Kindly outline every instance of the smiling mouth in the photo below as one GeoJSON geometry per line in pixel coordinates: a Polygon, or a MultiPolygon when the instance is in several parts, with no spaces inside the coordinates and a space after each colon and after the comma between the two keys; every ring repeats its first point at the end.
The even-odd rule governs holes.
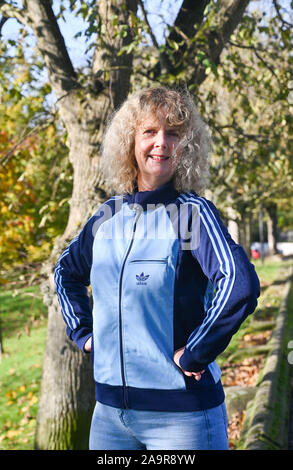
{"type": "Polygon", "coordinates": [[[154,160],[157,161],[163,161],[169,159],[169,156],[164,156],[150,155],[149,157],[154,160]]]}

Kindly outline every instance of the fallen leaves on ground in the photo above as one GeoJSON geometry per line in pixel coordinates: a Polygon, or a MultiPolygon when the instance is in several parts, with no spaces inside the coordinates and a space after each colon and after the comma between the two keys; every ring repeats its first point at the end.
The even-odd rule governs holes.
{"type": "Polygon", "coordinates": [[[234,413],[229,420],[228,425],[229,449],[230,448],[231,449],[235,448],[236,443],[240,437],[240,435],[245,416],[245,410],[242,410],[244,411],[234,413]]]}
{"type": "Polygon", "coordinates": [[[255,386],[257,381],[258,375],[263,365],[264,354],[257,357],[246,358],[240,363],[224,365],[222,368],[223,377],[222,378],[222,382],[224,386],[234,386],[238,385],[243,386],[255,386]]]}
{"type": "Polygon", "coordinates": [[[245,334],[239,343],[239,347],[248,347],[252,345],[261,345],[266,344],[270,337],[272,333],[272,331],[271,330],[267,330],[256,334],[254,333],[245,334]]]}
{"type": "MultiPolygon", "coordinates": [[[[260,371],[263,366],[264,359],[264,355],[259,355],[261,356],[246,358],[238,364],[227,364],[222,367],[222,374],[223,372],[222,381],[223,385],[227,387],[232,386],[255,386],[260,371]]],[[[234,413],[230,418],[228,424],[229,448],[234,449],[240,436],[245,415],[245,410],[234,413]]]]}

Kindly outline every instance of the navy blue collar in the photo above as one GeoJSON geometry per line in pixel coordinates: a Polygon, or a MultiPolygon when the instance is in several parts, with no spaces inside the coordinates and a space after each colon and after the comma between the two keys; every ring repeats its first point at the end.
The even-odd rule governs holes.
{"type": "Polygon", "coordinates": [[[170,203],[176,199],[179,194],[175,189],[172,180],[162,185],[156,189],[151,191],[136,191],[130,194],[129,193],[125,195],[126,201],[130,204],[138,204],[142,206],[144,210],[146,209],[148,204],[158,204],[160,203],[166,205],[170,203]]]}

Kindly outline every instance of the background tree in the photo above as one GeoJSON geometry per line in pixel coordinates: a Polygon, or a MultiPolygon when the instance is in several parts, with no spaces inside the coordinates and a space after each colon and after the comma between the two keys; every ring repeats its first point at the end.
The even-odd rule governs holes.
{"type": "Polygon", "coordinates": [[[260,205],[266,209],[266,214],[271,251],[276,252],[277,208],[291,200],[293,195],[292,172],[293,168],[292,153],[292,105],[289,100],[290,86],[292,78],[292,39],[289,22],[280,22],[279,11],[274,8],[264,10],[259,7],[251,11],[250,15],[245,15],[241,24],[229,41],[229,47],[223,52],[220,65],[215,69],[211,69],[209,77],[201,91],[201,101],[214,135],[213,174],[213,198],[227,218],[234,217],[239,227],[239,239],[249,254],[251,241],[251,222],[258,214],[260,205]]]}
{"type": "MultiPolygon", "coordinates": [[[[247,10],[250,0],[197,0],[184,0],[179,6],[177,15],[172,25],[167,25],[165,42],[160,44],[150,26],[146,2],[135,0],[95,0],[75,2],[59,1],[59,13],[54,14],[51,1],[41,0],[27,0],[18,3],[0,0],[0,12],[3,16],[2,25],[9,17],[14,17],[32,32],[39,52],[45,65],[58,108],[58,114],[66,132],[69,158],[73,171],[72,193],[68,221],[63,234],[56,240],[54,248],[43,270],[43,285],[44,299],[48,306],[48,331],[35,446],[40,449],[75,449],[88,448],[88,432],[94,397],[89,358],[77,350],[67,338],[55,292],[53,280],[53,270],[58,256],[102,200],[106,197],[99,171],[99,151],[107,120],[111,113],[126,97],[128,92],[143,85],[158,83],[186,85],[194,94],[200,106],[201,102],[200,90],[211,73],[217,74],[222,58],[231,48],[231,37],[244,20],[243,32],[250,31],[247,10]],[[63,16],[66,7],[85,21],[84,34],[88,41],[88,46],[92,54],[86,70],[76,70],[72,63],[58,24],[58,18],[63,16]]],[[[205,92],[205,100],[212,105],[214,92],[205,92]]],[[[213,116],[203,105],[202,110],[210,124],[213,116]]],[[[223,134],[223,145],[228,141],[221,128],[219,134],[223,134]]],[[[229,159],[225,163],[225,168],[229,171],[229,159]]],[[[161,1],[162,9],[169,2],[161,1]]],[[[228,80],[233,81],[228,73],[228,80]]]]}
{"type": "MultiPolygon", "coordinates": [[[[0,240],[1,278],[5,270],[13,271],[30,272],[35,277],[38,271],[36,263],[49,256],[56,236],[65,228],[68,212],[68,194],[71,190],[71,175],[67,156],[68,150],[64,143],[63,129],[58,129],[56,116],[51,114],[47,101],[52,88],[41,80],[42,66],[32,54],[28,61],[24,56],[22,47],[16,47],[13,57],[9,52],[9,47],[2,45],[1,49],[0,68],[1,89],[0,106],[0,185],[1,194],[0,209],[2,222],[0,229],[0,240]],[[41,85],[36,85],[40,79],[41,85]]],[[[13,41],[9,46],[15,48],[13,41]]]]}

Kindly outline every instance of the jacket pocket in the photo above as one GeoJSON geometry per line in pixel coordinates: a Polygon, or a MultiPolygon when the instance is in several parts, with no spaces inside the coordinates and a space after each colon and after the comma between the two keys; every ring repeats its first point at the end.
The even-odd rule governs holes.
{"type": "Polygon", "coordinates": [[[139,259],[130,261],[130,264],[167,264],[168,260],[168,258],[162,258],[160,259],[139,259]]]}

